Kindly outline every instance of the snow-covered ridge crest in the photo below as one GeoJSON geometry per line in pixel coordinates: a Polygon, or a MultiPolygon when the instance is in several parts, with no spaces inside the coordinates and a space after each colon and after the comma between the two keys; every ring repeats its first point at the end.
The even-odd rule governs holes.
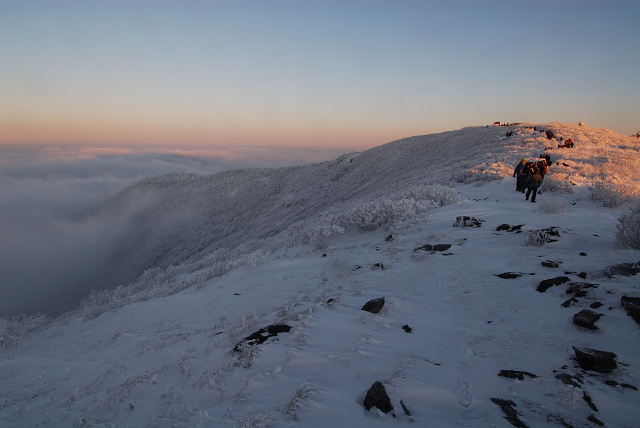
{"type": "Polygon", "coordinates": [[[275,248],[305,242],[322,247],[326,238],[353,226],[369,229],[383,226],[395,233],[434,206],[455,202],[454,191],[445,189],[460,183],[474,183],[478,185],[510,175],[519,158],[536,158],[547,149],[556,165],[547,179],[548,186],[565,187],[574,192],[572,183],[584,189],[590,188],[592,197],[614,199],[623,202],[638,188],[638,139],[583,126],[554,123],[550,124],[524,124],[512,127],[470,127],[455,131],[405,138],[358,153],[346,154],[334,160],[310,165],[278,168],[256,168],[226,171],[207,176],[192,174],[173,174],[142,180],[105,203],[105,210],[123,209],[131,219],[129,231],[110,264],[120,267],[101,284],[108,288],[137,282],[142,272],[151,269],[153,274],[208,269],[201,280],[223,273],[247,257],[253,264],[275,248]],[[558,149],[559,140],[572,137],[575,142],[575,149],[558,149]],[[552,130],[558,140],[549,140],[543,130],[552,130]]]}
{"type": "MultiPolygon", "coordinates": [[[[420,146],[421,136],[321,164],[272,170],[240,170],[155,188],[152,181],[139,185],[145,192],[118,195],[116,210],[128,210],[130,234],[140,228],[159,235],[142,243],[158,250],[173,251],[163,243],[169,233],[182,253],[177,264],[146,269],[136,282],[91,297],[83,310],[57,318],[47,325],[35,317],[0,326],[0,421],[8,426],[227,426],[231,427],[404,426],[460,427],[591,426],[635,427],[640,417],[638,403],[640,380],[639,327],[624,307],[640,298],[637,280],[639,250],[616,246],[616,220],[638,202],[623,186],[598,189],[596,184],[617,174],[628,184],[637,184],[637,142],[597,129],[583,139],[573,135],[573,125],[556,125],[551,129],[561,137],[573,136],[574,149],[551,148],[553,164],[535,205],[516,190],[511,170],[520,157],[535,158],[551,144],[544,134],[527,126],[474,128],[429,137],[434,144],[420,146]],[[197,252],[179,242],[181,232],[194,239],[224,225],[202,215],[216,201],[228,202],[231,213],[242,214],[233,204],[252,212],[223,231],[237,238],[226,247],[210,245],[197,252]],[[600,371],[584,368],[577,361],[578,349],[615,357],[600,371]],[[384,386],[393,410],[368,408],[365,396],[372,385],[384,386]],[[267,228],[263,237],[241,241],[246,224],[267,228]],[[465,140],[490,141],[481,155],[461,144],[465,140]],[[377,314],[361,310],[371,301],[385,302],[377,314]],[[401,162],[417,167],[383,169],[401,162]],[[254,210],[252,197],[265,197],[254,210]],[[253,216],[267,216],[267,221],[253,222],[253,216]],[[456,219],[473,218],[466,227],[456,219]],[[368,171],[375,166],[384,179],[368,171]],[[458,149],[446,159],[447,147],[458,149]],[[195,219],[202,230],[190,230],[195,219]],[[342,192],[337,199],[325,192],[342,192]]],[[[172,254],[158,252],[158,261],[172,254]]]]}

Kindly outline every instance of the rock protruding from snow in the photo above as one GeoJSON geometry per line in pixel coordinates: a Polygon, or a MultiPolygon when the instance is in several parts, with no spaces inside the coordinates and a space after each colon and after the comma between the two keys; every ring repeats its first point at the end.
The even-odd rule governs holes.
{"type": "Polygon", "coordinates": [[[451,244],[425,244],[421,246],[414,249],[414,251],[421,251],[419,250],[438,252],[446,251],[453,245],[451,244]]]}
{"type": "Polygon", "coordinates": [[[627,314],[637,323],[640,325],[640,297],[634,297],[622,296],[621,301],[622,307],[626,310],[627,314]]]}
{"type": "Polygon", "coordinates": [[[524,380],[524,376],[527,376],[531,378],[537,378],[538,376],[532,373],[526,371],[510,370],[501,370],[498,375],[499,376],[505,377],[513,379],[524,380]]]}
{"type": "Polygon", "coordinates": [[[491,401],[498,405],[502,410],[505,415],[504,418],[508,421],[514,426],[520,428],[529,428],[526,424],[519,419],[519,414],[515,409],[516,403],[511,400],[507,400],[498,398],[491,398],[491,401]]]}
{"type": "Polygon", "coordinates": [[[619,276],[634,276],[640,272],[640,262],[635,263],[624,263],[608,266],[603,270],[603,274],[608,277],[619,276]]]}
{"type": "Polygon", "coordinates": [[[376,381],[369,389],[364,400],[364,405],[367,410],[370,410],[373,406],[385,413],[390,413],[393,409],[390,399],[386,392],[384,385],[380,382],[376,381]]]}
{"type": "Polygon", "coordinates": [[[553,286],[562,284],[570,280],[570,278],[565,276],[560,276],[562,277],[557,277],[544,280],[540,282],[537,288],[538,293],[539,292],[544,292],[548,290],[549,288],[553,286]]]}
{"type": "Polygon", "coordinates": [[[385,302],[385,298],[383,297],[379,298],[368,301],[361,309],[361,310],[369,312],[374,314],[378,314],[382,309],[384,306],[385,302]]]}
{"type": "Polygon", "coordinates": [[[610,373],[618,367],[615,359],[618,356],[612,352],[598,350],[590,348],[579,348],[573,347],[577,361],[583,370],[587,370],[596,371],[602,373],[610,373]]]}
{"type": "Polygon", "coordinates": [[[577,313],[573,317],[573,323],[579,326],[584,328],[593,330],[597,330],[598,328],[594,323],[599,320],[602,314],[598,313],[585,309],[584,309],[577,313]]]}
{"type": "MultiPolygon", "coordinates": [[[[279,333],[288,332],[291,330],[291,327],[285,324],[277,324],[273,325],[270,325],[255,332],[245,338],[245,345],[254,345],[263,343],[271,337],[277,336],[279,333]]],[[[234,351],[239,352],[243,349],[243,343],[239,343],[234,346],[234,351]]]]}

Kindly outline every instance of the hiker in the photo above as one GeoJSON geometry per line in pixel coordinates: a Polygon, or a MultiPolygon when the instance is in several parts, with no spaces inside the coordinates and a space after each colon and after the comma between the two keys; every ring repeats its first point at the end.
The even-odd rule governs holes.
{"type": "Polygon", "coordinates": [[[543,179],[546,173],[547,173],[548,169],[547,161],[545,160],[539,160],[536,165],[538,168],[542,177],[543,179]]]}
{"type": "Polygon", "coordinates": [[[527,189],[526,194],[526,200],[529,200],[530,195],[532,204],[536,202],[535,199],[536,199],[537,191],[541,184],[543,179],[543,177],[537,165],[534,165],[532,173],[528,174],[526,177],[526,185],[527,189]]]}
{"type": "Polygon", "coordinates": [[[523,169],[526,163],[526,159],[523,158],[516,166],[514,170],[513,177],[517,177],[516,184],[516,191],[519,191],[524,192],[524,173],[523,169]]]}

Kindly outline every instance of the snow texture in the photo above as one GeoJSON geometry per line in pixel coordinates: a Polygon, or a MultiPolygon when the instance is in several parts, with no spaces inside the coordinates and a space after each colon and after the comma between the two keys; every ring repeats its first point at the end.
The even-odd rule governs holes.
{"type": "Polygon", "coordinates": [[[446,133],[404,139],[360,153],[348,154],[330,162],[297,167],[230,171],[209,176],[177,174],[143,180],[106,203],[100,214],[127,211],[131,221],[129,237],[120,244],[109,289],[89,295],[78,309],[52,319],[28,316],[2,321],[0,330],[0,426],[168,427],[225,426],[233,427],[408,426],[448,427],[581,426],[635,427],[640,419],[640,327],[621,306],[621,297],[640,297],[638,276],[604,275],[607,266],[640,261],[640,251],[617,243],[618,219],[638,204],[640,143],[636,139],[593,127],[557,124],[474,127],[446,133]],[[512,170],[521,158],[537,158],[547,147],[553,161],[535,205],[516,192],[512,170]],[[575,359],[574,347],[614,353],[617,367],[609,373],[582,370],[575,359]],[[377,381],[383,385],[394,409],[388,413],[363,406],[366,393],[377,381]],[[571,322],[577,312],[598,307],[597,329],[585,329],[571,322]],[[552,129],[555,137],[573,138],[575,148],[560,148],[539,129],[552,129]],[[291,326],[252,344],[235,346],[247,339],[280,325],[291,326]],[[454,227],[458,216],[478,219],[480,227],[454,227]],[[361,309],[368,301],[385,298],[377,315],[361,309]],[[540,281],[563,276],[570,280],[538,291],[540,281]],[[554,230],[553,240],[530,244],[541,230],[554,230]]]}

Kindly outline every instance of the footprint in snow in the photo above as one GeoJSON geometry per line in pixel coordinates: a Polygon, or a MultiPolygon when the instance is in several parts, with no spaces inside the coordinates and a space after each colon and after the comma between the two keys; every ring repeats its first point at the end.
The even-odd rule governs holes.
{"type": "Polygon", "coordinates": [[[456,381],[456,385],[453,392],[457,400],[459,405],[466,408],[470,406],[472,401],[472,397],[469,386],[468,382],[462,381],[458,378],[456,381]]]}

